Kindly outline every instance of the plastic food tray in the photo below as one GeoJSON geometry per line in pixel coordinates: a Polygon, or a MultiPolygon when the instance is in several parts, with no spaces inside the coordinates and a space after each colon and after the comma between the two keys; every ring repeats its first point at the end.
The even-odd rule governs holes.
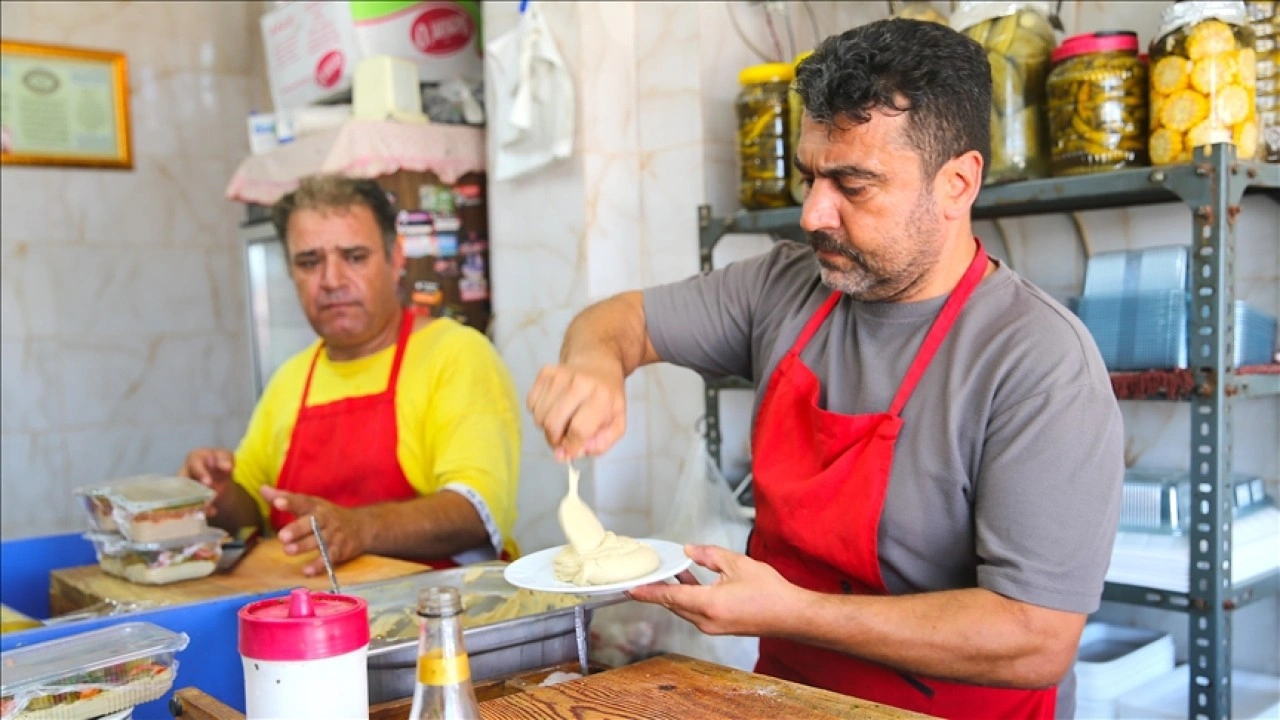
{"type": "Polygon", "coordinates": [[[134,542],[153,542],[197,535],[206,527],[205,507],[215,496],[214,492],[196,481],[187,478],[158,475],[142,475],[113,481],[103,485],[77,489],[76,494],[83,497],[93,525],[99,531],[118,532],[134,542]]]}
{"type": "Polygon", "coordinates": [[[1087,297],[1126,295],[1145,292],[1185,292],[1188,288],[1188,246],[1166,246],[1140,250],[1099,253],[1089,258],[1086,267],[1083,295],[1087,297]]]}
{"type": "Polygon", "coordinates": [[[100,567],[107,573],[138,584],[160,585],[203,577],[213,573],[222,553],[222,543],[227,537],[226,531],[207,527],[201,534],[191,537],[148,543],[134,543],[119,535],[99,533],[88,533],[83,536],[93,543],[100,567]]]}
{"type": "MultiPolygon", "coordinates": [[[[1181,535],[1189,529],[1191,494],[1190,476],[1187,471],[1140,468],[1130,468],[1125,472],[1120,523],[1120,531],[1181,535]]],[[[1236,473],[1232,477],[1235,516],[1239,517],[1269,504],[1264,481],[1259,477],[1236,473]]]]}
{"type": "Polygon", "coordinates": [[[3,676],[0,686],[0,717],[4,720],[85,720],[119,712],[162,697],[172,686],[179,665],[174,655],[187,647],[188,637],[148,623],[132,622],[23,647],[0,654],[3,676]]]}
{"type": "Polygon", "coordinates": [[[1077,701],[1076,716],[1082,718],[1115,718],[1114,698],[1171,670],[1175,663],[1175,647],[1171,635],[1157,631],[1098,623],[1088,623],[1082,633],[1074,669],[1077,680],[1076,697],[1077,701]]]}
{"type": "MultiPolygon", "coordinates": [[[[1109,370],[1113,371],[1186,368],[1188,364],[1187,322],[1190,300],[1183,290],[1157,292],[1145,292],[1131,295],[1083,296],[1077,301],[1077,313],[1093,337],[1109,370]]],[[[1234,366],[1269,363],[1274,349],[1276,336],[1276,318],[1260,312],[1237,300],[1234,309],[1236,340],[1232,361],[1234,366]]]]}
{"type": "MultiPolygon", "coordinates": [[[[1116,718],[1138,720],[1181,720],[1187,716],[1190,676],[1187,666],[1182,665],[1118,697],[1116,701],[1116,718]]],[[[1269,719],[1280,717],[1280,677],[1235,670],[1231,676],[1232,699],[1232,717],[1238,720],[1269,719]]]]}

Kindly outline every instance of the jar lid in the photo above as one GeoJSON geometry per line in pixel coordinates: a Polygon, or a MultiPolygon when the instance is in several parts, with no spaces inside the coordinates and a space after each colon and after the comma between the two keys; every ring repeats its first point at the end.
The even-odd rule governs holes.
{"type": "Polygon", "coordinates": [[[794,66],[790,63],[767,63],[744,68],[739,75],[739,82],[743,85],[749,85],[776,82],[791,82],[794,78],[794,66]]]}
{"type": "Polygon", "coordinates": [[[296,588],[287,596],[257,601],[243,607],[238,611],[239,651],[242,656],[252,659],[274,661],[292,661],[322,659],[348,653],[367,645],[369,637],[367,602],[362,597],[310,591],[304,588],[296,588]]]}
{"type": "Polygon", "coordinates": [[[1092,33],[1077,35],[1065,39],[1052,53],[1052,62],[1055,64],[1069,58],[1085,54],[1105,52],[1130,52],[1137,53],[1139,47],[1137,33],[1132,31],[1102,31],[1092,33]]]}

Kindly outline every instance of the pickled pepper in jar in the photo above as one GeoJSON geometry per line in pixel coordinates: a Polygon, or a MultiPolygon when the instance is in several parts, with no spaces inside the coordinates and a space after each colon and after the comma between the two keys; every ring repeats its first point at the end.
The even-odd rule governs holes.
{"type": "MultiPolygon", "coordinates": [[[[802,100],[793,87],[788,94],[788,126],[790,146],[790,151],[793,155],[798,147],[804,109],[802,100]]],[[[789,191],[792,201],[797,205],[803,205],[806,194],[806,189],[801,175],[794,166],[788,165],[788,181],[789,191]]],[[[814,51],[810,50],[798,55],[793,62],[793,67],[797,69],[802,61],[811,55],[814,51]]]]}
{"type": "Polygon", "coordinates": [[[1253,32],[1248,26],[1243,3],[1206,0],[1181,2],[1164,8],[1160,30],[1150,47],[1149,96],[1149,154],[1153,165],[1191,162],[1196,148],[1219,143],[1233,143],[1239,159],[1255,159],[1260,141],[1256,103],[1257,71],[1253,32]]]}
{"type": "Polygon", "coordinates": [[[1048,176],[1050,162],[1048,120],[1045,89],[1056,39],[1049,18],[1053,10],[1048,2],[960,2],[951,18],[951,25],[979,43],[986,52],[992,75],[991,156],[985,181],[988,185],[1048,176]]]}
{"type": "Polygon", "coordinates": [[[1138,40],[1135,32],[1120,31],[1094,33],[1067,38],[1053,53],[1054,66],[1047,80],[1048,107],[1051,143],[1051,171],[1054,176],[1082,174],[1147,165],[1147,74],[1145,65],[1138,55],[1138,40]]]}
{"type": "Polygon", "coordinates": [[[895,18],[912,19],[940,24],[945,26],[949,24],[947,16],[934,7],[933,3],[926,0],[906,0],[899,2],[891,2],[892,11],[891,15],[895,18]]]}
{"type": "Polygon", "coordinates": [[[745,209],[783,208],[792,202],[788,185],[791,163],[790,113],[788,106],[788,92],[795,73],[791,63],[770,63],[746,68],[738,75],[742,88],[736,100],[738,153],[740,172],[740,202],[745,209]]]}

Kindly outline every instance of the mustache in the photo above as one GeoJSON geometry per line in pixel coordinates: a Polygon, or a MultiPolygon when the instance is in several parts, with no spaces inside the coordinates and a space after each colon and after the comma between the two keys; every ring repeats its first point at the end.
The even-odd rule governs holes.
{"type": "Polygon", "coordinates": [[[348,304],[357,302],[359,298],[352,294],[346,291],[340,291],[329,293],[321,293],[317,298],[317,304],[322,307],[326,306],[342,304],[348,304]]]}
{"type": "Polygon", "coordinates": [[[809,234],[809,242],[814,251],[841,255],[864,269],[870,268],[864,256],[856,250],[837,240],[834,235],[826,231],[816,231],[809,234]]]}

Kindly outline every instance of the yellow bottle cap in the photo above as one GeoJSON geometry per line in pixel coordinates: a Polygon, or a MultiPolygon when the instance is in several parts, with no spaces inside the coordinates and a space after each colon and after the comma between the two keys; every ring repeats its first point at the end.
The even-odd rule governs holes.
{"type": "Polygon", "coordinates": [[[739,82],[743,85],[749,85],[776,82],[791,82],[794,78],[794,66],[789,63],[767,63],[744,68],[739,75],[739,82]]]}

